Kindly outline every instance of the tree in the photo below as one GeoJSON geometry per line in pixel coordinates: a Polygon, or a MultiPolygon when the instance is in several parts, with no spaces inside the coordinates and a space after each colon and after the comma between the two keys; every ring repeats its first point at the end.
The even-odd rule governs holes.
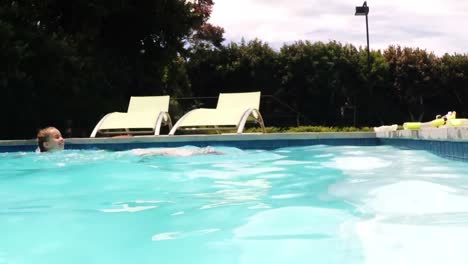
{"type": "Polygon", "coordinates": [[[458,116],[468,116],[468,56],[459,54],[450,55],[446,54],[441,58],[440,69],[443,87],[441,100],[445,101],[445,105],[450,107],[449,110],[458,110],[458,116]]]}
{"type": "Polygon", "coordinates": [[[37,128],[48,125],[54,125],[62,129],[70,122],[82,129],[72,132],[76,136],[88,136],[90,131],[102,114],[111,111],[124,110],[131,95],[173,94],[179,92],[166,89],[190,89],[189,82],[180,82],[178,86],[170,84],[182,71],[174,69],[180,55],[186,52],[188,39],[207,39],[210,35],[217,46],[222,41],[222,29],[207,24],[213,2],[209,0],[190,2],[182,0],[167,1],[139,0],[106,1],[102,0],[74,0],[68,1],[46,0],[38,1],[8,0],[0,3],[0,44],[3,48],[0,52],[3,64],[0,69],[0,86],[10,98],[20,98],[21,108],[12,101],[2,106],[10,111],[24,113],[20,118],[11,118],[12,122],[21,121],[10,130],[0,132],[0,138],[32,138],[37,128]],[[168,74],[176,74],[168,78],[168,74]]]}
{"type": "MultiPolygon", "coordinates": [[[[429,53],[421,49],[404,48],[391,46],[383,53],[389,64],[389,69],[393,79],[395,92],[399,99],[402,106],[406,109],[411,120],[423,120],[426,110],[425,100],[434,98],[440,95],[440,90],[436,88],[440,84],[440,80],[436,67],[439,60],[433,53],[429,53]]],[[[435,115],[433,111],[431,114],[435,115]]]]}

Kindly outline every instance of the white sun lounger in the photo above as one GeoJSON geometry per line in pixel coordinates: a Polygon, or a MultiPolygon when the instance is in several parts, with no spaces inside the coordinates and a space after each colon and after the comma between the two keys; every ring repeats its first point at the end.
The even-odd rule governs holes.
{"type": "Polygon", "coordinates": [[[238,134],[244,133],[243,132],[245,125],[248,120],[259,124],[262,129],[263,133],[265,133],[265,128],[262,116],[259,111],[261,92],[247,92],[245,93],[220,93],[216,108],[201,108],[192,110],[181,117],[171,130],[169,135],[174,135],[177,130],[217,130],[236,129],[238,134]]]}
{"type": "Polygon", "coordinates": [[[129,134],[133,135],[140,134],[146,134],[159,135],[161,126],[166,125],[171,129],[172,127],[172,122],[169,114],[168,113],[170,96],[131,96],[127,112],[115,112],[105,115],[97,124],[89,137],[94,137],[98,134],[105,135],[116,135],[129,134]]]}

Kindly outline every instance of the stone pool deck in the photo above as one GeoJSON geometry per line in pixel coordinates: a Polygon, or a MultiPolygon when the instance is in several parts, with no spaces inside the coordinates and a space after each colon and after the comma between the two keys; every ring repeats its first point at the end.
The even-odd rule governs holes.
{"type": "Polygon", "coordinates": [[[468,127],[457,128],[455,127],[450,127],[446,128],[430,128],[418,130],[401,130],[385,132],[381,132],[375,133],[380,145],[390,145],[396,147],[407,149],[420,150],[428,151],[442,157],[455,160],[468,162],[468,127]]]}
{"type": "Polygon", "coordinates": [[[445,128],[428,128],[417,130],[402,130],[382,132],[377,132],[376,135],[377,138],[384,138],[407,139],[430,140],[458,141],[468,141],[468,127],[449,127],[445,128]]]}

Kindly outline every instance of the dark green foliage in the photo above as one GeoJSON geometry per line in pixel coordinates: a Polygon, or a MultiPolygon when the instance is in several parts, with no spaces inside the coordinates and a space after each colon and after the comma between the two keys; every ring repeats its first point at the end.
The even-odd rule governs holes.
{"type": "Polygon", "coordinates": [[[272,50],[266,43],[256,40],[246,43],[231,43],[219,49],[194,48],[187,61],[187,66],[193,94],[197,96],[215,96],[220,92],[229,92],[259,90],[265,95],[270,95],[274,97],[263,97],[261,108],[266,124],[281,127],[296,125],[351,126],[375,126],[421,120],[431,120],[438,114],[444,114],[448,111],[456,110],[459,116],[467,116],[466,102],[468,98],[468,57],[464,55],[446,55],[440,58],[422,49],[391,47],[384,51],[371,51],[370,70],[367,65],[367,51],[333,41],[328,43],[301,41],[283,46],[279,52],[272,50]]]}
{"type": "Polygon", "coordinates": [[[283,46],[280,52],[280,59],[282,82],[280,97],[286,100],[299,111],[306,114],[309,119],[302,122],[317,124],[346,124],[345,113],[341,114],[341,106],[347,106],[344,112],[350,108],[356,106],[357,98],[364,83],[361,67],[359,63],[359,52],[353,46],[349,45],[344,46],[336,42],[323,43],[319,42],[312,44],[309,42],[298,42],[294,44],[283,46]]]}
{"type": "Polygon", "coordinates": [[[257,40],[223,45],[223,29],[207,23],[213,4],[212,0],[185,1],[181,0],[156,1],[152,0],[71,0],[67,1],[49,0],[6,0],[0,2],[0,86],[3,100],[0,109],[4,129],[0,130],[0,139],[33,138],[38,128],[50,125],[58,127],[66,137],[88,136],[98,120],[106,113],[126,110],[130,95],[171,95],[171,114],[175,120],[185,112],[195,107],[214,107],[219,92],[262,91],[261,113],[271,133],[285,131],[287,127],[306,126],[287,131],[327,131],[328,127],[338,126],[350,131],[347,127],[368,127],[414,120],[432,120],[436,114],[444,114],[450,110],[456,110],[459,117],[468,117],[468,56],[460,54],[438,56],[421,49],[390,47],[383,51],[371,51],[370,70],[367,65],[367,52],[363,49],[333,41],[328,43],[302,41],[283,45],[279,51],[272,49],[267,43],[257,40]]]}
{"type": "MultiPolygon", "coordinates": [[[[299,126],[295,127],[266,127],[266,133],[295,133],[318,132],[372,132],[374,128],[368,127],[353,127],[331,126],[330,127],[324,126],[299,126]]],[[[260,133],[262,129],[258,128],[250,128],[245,130],[246,133],[260,133]]]]}
{"type": "Polygon", "coordinates": [[[96,0],[72,0],[68,1],[46,0],[37,1],[7,0],[0,3],[0,84],[5,100],[0,109],[3,119],[10,129],[0,131],[0,138],[32,138],[40,127],[53,125],[62,130],[72,127],[64,136],[87,136],[102,115],[111,111],[125,111],[130,95],[152,95],[173,94],[174,90],[184,94],[190,87],[184,72],[175,68],[185,65],[178,62],[177,55],[183,53],[190,42],[201,42],[219,44],[222,29],[207,24],[213,2],[209,0],[201,0],[192,3],[181,0],[160,1],[148,0],[126,0],[118,1],[96,0]]]}
{"type": "Polygon", "coordinates": [[[441,90],[442,96],[440,97],[441,105],[447,105],[458,110],[458,116],[463,117],[468,117],[468,103],[467,105],[468,97],[468,56],[459,54],[451,55],[446,54],[440,59],[439,70],[442,84],[441,85],[441,90]]]}
{"type": "Polygon", "coordinates": [[[398,99],[401,105],[407,112],[411,119],[416,120],[422,120],[426,112],[430,111],[425,103],[425,100],[430,100],[434,98],[443,96],[442,90],[440,90],[440,77],[436,67],[440,63],[438,58],[433,54],[420,49],[416,49],[395,47],[390,47],[384,53],[389,65],[389,70],[392,76],[394,94],[398,99]]]}

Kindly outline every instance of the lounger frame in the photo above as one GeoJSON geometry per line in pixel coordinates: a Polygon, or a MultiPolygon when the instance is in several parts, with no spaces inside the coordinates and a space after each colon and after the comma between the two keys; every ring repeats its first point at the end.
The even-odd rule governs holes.
{"type": "Polygon", "coordinates": [[[242,134],[246,125],[250,121],[252,121],[260,126],[264,134],[266,132],[263,118],[258,108],[260,101],[260,92],[252,92],[248,93],[221,93],[218,100],[218,104],[216,108],[204,108],[194,109],[188,112],[178,120],[169,133],[169,135],[175,135],[176,131],[181,130],[187,130],[191,131],[198,130],[213,130],[218,131],[235,129],[238,134],[242,134]],[[210,113],[217,114],[217,115],[229,112],[231,110],[239,110],[240,115],[236,115],[235,121],[224,123],[226,124],[213,124],[210,122],[210,113]],[[206,122],[201,121],[198,123],[188,125],[183,123],[192,115],[202,112],[200,111],[205,111],[207,116],[204,116],[206,122]],[[244,104],[240,103],[238,109],[237,108],[235,103],[229,103],[229,98],[238,99],[243,97],[244,96],[249,103],[244,104]],[[250,105],[250,107],[246,107],[246,105],[250,105]]]}
{"type": "Polygon", "coordinates": [[[168,126],[169,130],[172,129],[172,119],[167,111],[169,107],[169,96],[151,96],[147,97],[145,96],[135,97],[135,96],[130,99],[129,107],[127,112],[114,112],[106,114],[97,124],[94,128],[90,136],[91,137],[95,137],[99,134],[107,136],[120,135],[126,134],[133,135],[159,135],[162,126],[168,126]],[[142,118],[151,117],[151,120],[156,117],[155,121],[149,125],[145,125],[144,127],[137,127],[126,125],[124,120],[121,125],[122,126],[102,129],[102,127],[108,119],[116,115],[120,115],[123,119],[128,118],[139,118],[140,114],[142,118]],[[155,104],[162,104],[161,106],[151,105],[151,100],[154,100],[155,104]],[[138,105],[140,101],[144,103],[142,105],[138,105]]]}

